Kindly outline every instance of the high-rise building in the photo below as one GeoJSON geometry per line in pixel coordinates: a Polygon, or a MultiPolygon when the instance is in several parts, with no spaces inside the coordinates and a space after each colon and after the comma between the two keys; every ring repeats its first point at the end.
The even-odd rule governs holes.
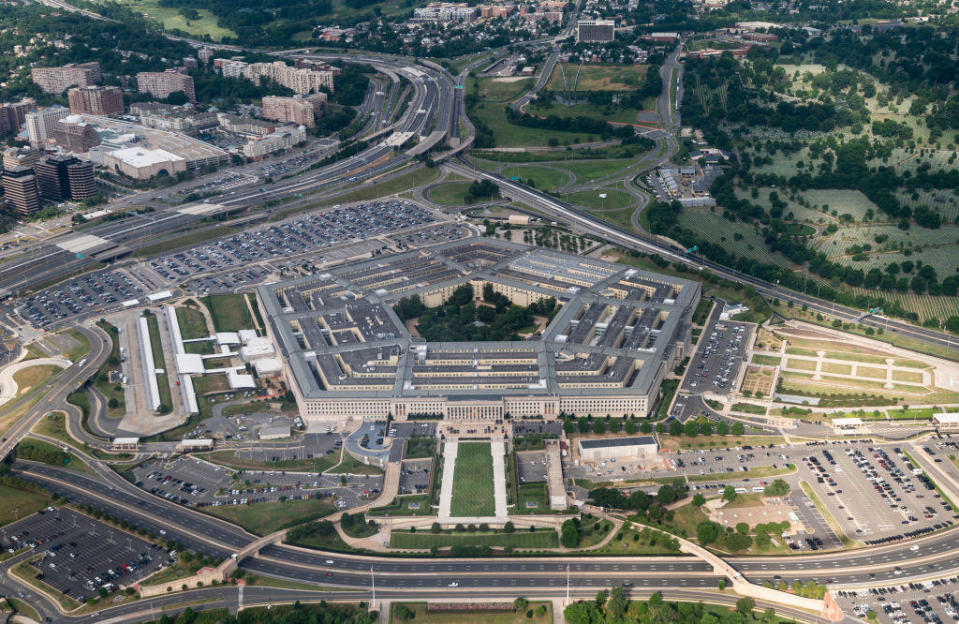
{"type": "Polygon", "coordinates": [[[39,193],[41,197],[55,201],[62,201],[71,199],[69,165],[80,162],[77,158],[65,155],[54,155],[41,160],[34,166],[39,193]]]}
{"type": "Polygon", "coordinates": [[[57,122],[65,117],[69,115],[69,109],[61,106],[55,106],[28,113],[25,117],[28,133],[29,143],[37,148],[46,144],[48,138],[52,137],[57,122]]]}
{"type": "Polygon", "coordinates": [[[124,105],[122,91],[117,87],[111,86],[70,88],[68,94],[70,112],[76,114],[109,115],[123,113],[124,105]]]}
{"type": "MultiPolygon", "coordinates": [[[[330,70],[318,70],[292,67],[281,61],[277,61],[270,63],[253,63],[246,65],[243,69],[243,75],[257,85],[261,77],[265,77],[274,82],[290,89],[299,94],[308,94],[312,92],[319,92],[323,87],[332,92],[334,88],[334,72],[330,70]]],[[[221,70],[227,75],[226,65],[221,70]]],[[[235,61],[232,66],[237,67],[235,61]]]]}
{"type": "Polygon", "coordinates": [[[40,203],[36,178],[32,169],[21,167],[15,167],[3,170],[2,180],[5,193],[4,197],[7,203],[11,204],[20,215],[27,216],[39,211],[40,203]]]}
{"type": "Polygon", "coordinates": [[[313,102],[301,96],[287,97],[267,96],[262,98],[263,118],[284,122],[289,122],[311,128],[315,126],[315,108],[313,102]]]}
{"type": "Polygon", "coordinates": [[[0,107],[0,135],[17,132],[21,126],[25,123],[26,114],[36,109],[36,101],[31,98],[25,98],[17,103],[3,103],[0,107]]]}
{"type": "Polygon", "coordinates": [[[78,115],[70,115],[56,122],[53,136],[57,145],[69,151],[77,153],[85,153],[100,143],[97,132],[91,124],[87,123],[78,115]]]}
{"type": "Polygon", "coordinates": [[[84,87],[95,85],[100,83],[102,79],[100,68],[97,62],[78,64],[69,64],[59,67],[38,67],[31,70],[32,80],[46,93],[60,94],[71,86],[84,87]]]}
{"type": "Polygon", "coordinates": [[[35,163],[40,159],[41,153],[37,150],[24,147],[18,148],[9,148],[4,150],[2,162],[4,168],[9,169],[16,167],[21,167],[32,168],[35,163]]]}
{"type": "Polygon", "coordinates": [[[162,72],[141,72],[137,74],[138,92],[143,93],[148,93],[159,99],[165,98],[178,91],[182,91],[190,102],[196,103],[196,99],[193,78],[188,75],[179,73],[173,70],[162,72]]]}
{"type": "Polygon", "coordinates": [[[208,65],[213,58],[216,53],[210,48],[204,47],[199,50],[197,54],[200,61],[203,65],[208,65]]]}
{"type": "Polygon", "coordinates": [[[615,38],[615,22],[612,20],[580,20],[577,22],[576,39],[577,42],[612,42],[615,38]]]}
{"type": "Polygon", "coordinates": [[[67,165],[70,193],[71,200],[80,201],[96,194],[97,190],[93,173],[93,164],[88,161],[77,160],[76,162],[67,165]]]}

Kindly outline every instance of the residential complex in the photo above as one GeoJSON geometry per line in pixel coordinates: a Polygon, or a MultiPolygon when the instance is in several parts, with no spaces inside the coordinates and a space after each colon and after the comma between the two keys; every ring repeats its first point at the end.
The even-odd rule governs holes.
{"type": "Polygon", "coordinates": [[[111,86],[93,86],[73,88],[68,91],[69,106],[71,113],[80,113],[96,115],[109,115],[122,113],[124,109],[124,104],[122,92],[119,87],[111,86]]]}
{"type": "Polygon", "coordinates": [[[610,42],[614,40],[615,36],[615,22],[612,20],[578,20],[576,27],[576,42],[610,42]]]}
{"type": "Polygon", "coordinates": [[[255,83],[264,78],[286,87],[298,94],[318,93],[323,89],[333,92],[334,88],[334,79],[335,72],[333,68],[315,69],[305,67],[299,68],[288,65],[282,61],[277,61],[270,63],[247,63],[240,60],[216,58],[213,65],[225,77],[244,77],[255,83]]]}
{"type": "Polygon", "coordinates": [[[4,168],[2,178],[5,201],[14,207],[15,211],[22,216],[28,216],[39,210],[40,202],[36,177],[32,168],[21,167],[4,168]]]}
{"type": "Polygon", "coordinates": [[[69,115],[69,109],[61,106],[54,106],[26,114],[25,118],[28,134],[28,139],[31,145],[35,147],[41,147],[47,143],[48,138],[52,138],[58,121],[69,115]]]}
{"type": "Polygon", "coordinates": [[[176,92],[183,92],[189,101],[195,103],[196,99],[193,78],[188,75],[177,72],[173,69],[163,72],[141,72],[136,75],[139,93],[148,93],[159,99],[163,99],[176,92]]]}
{"type": "Polygon", "coordinates": [[[324,92],[307,97],[299,96],[290,97],[268,96],[262,98],[263,118],[300,125],[310,128],[315,127],[315,117],[326,107],[327,97],[324,92]]]}
{"type": "Polygon", "coordinates": [[[31,74],[32,79],[45,93],[60,94],[70,87],[89,87],[100,83],[102,79],[100,67],[97,62],[78,64],[69,64],[59,67],[32,67],[31,74]]]}

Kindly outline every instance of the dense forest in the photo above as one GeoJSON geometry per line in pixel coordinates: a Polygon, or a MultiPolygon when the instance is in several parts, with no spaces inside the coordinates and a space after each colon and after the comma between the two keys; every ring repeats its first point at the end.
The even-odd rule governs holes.
{"type": "Polygon", "coordinates": [[[473,289],[469,284],[463,284],[457,288],[441,306],[428,309],[417,295],[401,299],[394,305],[394,310],[402,321],[418,318],[416,329],[423,338],[431,342],[500,341],[521,341],[520,331],[532,331],[536,315],[551,317],[558,310],[555,298],[542,299],[525,308],[511,304],[507,297],[495,291],[490,283],[485,285],[483,293],[483,303],[476,305],[473,301],[473,289]]]}

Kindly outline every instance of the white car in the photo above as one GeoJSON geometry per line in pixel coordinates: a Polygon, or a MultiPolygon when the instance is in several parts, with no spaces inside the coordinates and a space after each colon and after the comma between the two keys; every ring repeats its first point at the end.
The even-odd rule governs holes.
{"type": "Polygon", "coordinates": [[[327,559],[325,562],[326,565],[333,565],[334,563],[335,562],[331,559],[327,559]]]}
{"type": "Polygon", "coordinates": [[[448,587],[455,588],[453,587],[458,587],[459,583],[455,581],[454,581],[450,583],[449,582],[448,587]]]}
{"type": "Polygon", "coordinates": [[[910,550],[914,552],[919,550],[919,546],[918,545],[914,545],[910,547],[910,550]]]}

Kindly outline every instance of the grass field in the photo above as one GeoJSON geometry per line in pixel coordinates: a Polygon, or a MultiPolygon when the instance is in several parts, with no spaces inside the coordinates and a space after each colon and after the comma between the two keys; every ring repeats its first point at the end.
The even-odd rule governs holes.
{"type": "Polygon", "coordinates": [[[483,100],[494,102],[500,102],[504,103],[509,102],[517,98],[527,91],[532,86],[533,78],[525,78],[515,79],[511,77],[481,77],[476,79],[477,95],[483,100]]]}
{"type": "MultiPolygon", "coordinates": [[[[120,418],[126,413],[125,400],[125,394],[120,384],[110,383],[108,371],[112,368],[107,362],[94,378],[93,385],[106,398],[108,406],[106,415],[111,418],[120,418]],[[109,407],[109,403],[112,399],[116,400],[116,408],[109,407]]],[[[104,321],[97,324],[104,330],[111,336],[112,345],[110,358],[118,362],[122,359],[119,352],[119,333],[116,327],[104,321]]]]}
{"type": "Polygon", "coordinates": [[[636,123],[638,118],[636,109],[616,106],[603,106],[592,104],[588,102],[580,102],[568,106],[555,102],[547,102],[528,105],[524,111],[535,116],[542,117],[555,116],[563,118],[588,117],[588,118],[620,123],[636,123]]]}
{"type": "Polygon", "coordinates": [[[542,190],[554,190],[571,181],[571,176],[566,172],[561,169],[535,165],[531,166],[519,166],[507,167],[500,172],[501,175],[508,178],[518,178],[525,182],[530,179],[536,188],[542,190]]]}
{"type": "Polygon", "coordinates": [[[205,507],[203,511],[217,517],[232,522],[257,535],[264,535],[299,524],[329,515],[336,510],[329,498],[311,498],[302,500],[260,503],[253,505],[227,505],[216,507],[205,507]]]}
{"type": "Polygon", "coordinates": [[[429,501],[428,495],[411,495],[398,497],[391,505],[374,509],[369,512],[369,516],[406,516],[429,515],[433,514],[429,501]],[[411,508],[411,504],[418,505],[417,509],[411,508]]]}
{"type": "Polygon", "coordinates": [[[525,483],[519,485],[518,492],[519,495],[516,507],[516,513],[533,513],[551,510],[548,503],[547,488],[545,483],[525,483]],[[535,504],[531,508],[530,504],[535,504]]]}
{"type": "Polygon", "coordinates": [[[323,472],[339,462],[340,454],[336,452],[312,459],[288,460],[273,462],[265,462],[238,455],[236,451],[230,450],[214,451],[200,456],[211,462],[233,468],[259,470],[265,469],[298,471],[323,472]]]}
{"type": "Polygon", "coordinates": [[[530,602],[524,611],[442,611],[428,612],[426,603],[409,602],[405,603],[394,602],[391,606],[390,624],[398,624],[403,621],[399,616],[397,610],[401,605],[413,613],[412,621],[421,624],[548,624],[553,621],[552,617],[552,604],[548,602],[530,602]]]}
{"type": "MultiPolygon", "coordinates": [[[[414,171],[399,175],[390,179],[372,183],[365,182],[355,190],[336,196],[336,201],[343,202],[362,201],[406,192],[417,186],[428,184],[438,178],[441,172],[438,167],[430,168],[422,167],[414,171]]],[[[329,202],[317,205],[328,205],[329,202]]]]}
{"type": "Polygon", "coordinates": [[[635,200],[632,196],[622,191],[611,189],[600,189],[593,191],[580,191],[572,193],[563,197],[564,200],[575,205],[583,206],[598,214],[620,210],[629,206],[635,200]],[[605,199],[601,198],[600,194],[608,195],[605,199]]]}
{"type": "Polygon", "coordinates": [[[427,195],[430,200],[436,203],[444,205],[457,206],[466,205],[466,201],[465,196],[471,183],[463,182],[451,182],[438,185],[430,189],[427,195]]]}
{"type": "MultiPolygon", "coordinates": [[[[147,319],[155,369],[167,371],[163,354],[163,348],[160,335],[158,320],[155,314],[150,314],[147,319]]],[[[173,406],[168,373],[156,374],[160,402],[162,407],[163,405],[172,410],[173,406]]]]}
{"type": "Polygon", "coordinates": [[[0,527],[16,521],[44,508],[50,504],[50,498],[42,493],[19,489],[0,483],[0,499],[3,503],[0,507],[0,527]]]}
{"type": "Polygon", "coordinates": [[[229,332],[244,329],[251,329],[254,325],[245,298],[240,294],[230,294],[228,295],[209,295],[202,300],[210,312],[214,325],[215,332],[229,332]]]}
{"type": "Polygon", "coordinates": [[[770,356],[758,354],[754,354],[752,357],[752,363],[757,364],[763,365],[778,366],[781,362],[781,358],[779,357],[770,356]]]}
{"type": "Polygon", "coordinates": [[[205,316],[196,308],[188,305],[184,305],[176,308],[176,313],[182,337],[185,340],[209,337],[210,331],[207,326],[205,316]]]}
{"type": "Polygon", "coordinates": [[[214,40],[218,41],[224,37],[233,38],[237,35],[230,29],[219,26],[216,17],[206,9],[197,9],[197,13],[202,17],[198,20],[187,20],[176,8],[160,6],[156,0],[119,0],[119,3],[147,17],[160,23],[164,28],[169,30],[176,29],[184,31],[196,36],[208,35],[214,40]]]}
{"type": "Polygon", "coordinates": [[[555,548],[559,545],[556,531],[549,529],[539,529],[534,533],[524,530],[518,530],[513,533],[482,533],[478,532],[446,533],[435,534],[422,531],[411,533],[407,531],[393,531],[391,535],[390,547],[406,549],[428,549],[435,546],[439,548],[457,545],[501,547],[511,546],[515,548],[533,549],[540,548],[555,548]]]}
{"type": "Polygon", "coordinates": [[[470,116],[482,121],[491,129],[495,137],[495,143],[497,147],[544,147],[550,145],[550,139],[555,139],[555,143],[559,145],[569,145],[577,143],[594,141],[598,139],[597,135],[530,128],[509,123],[507,119],[503,104],[494,102],[479,102],[474,109],[470,116]]]}
{"type": "Polygon", "coordinates": [[[451,514],[455,517],[478,516],[494,516],[495,510],[493,479],[493,463],[490,442],[459,442],[454,469],[451,514]]]}
{"type": "Polygon", "coordinates": [[[51,365],[41,365],[39,366],[30,366],[19,371],[13,375],[13,380],[18,384],[18,393],[26,392],[30,389],[43,385],[62,370],[60,367],[51,365]]]}
{"type": "Polygon", "coordinates": [[[564,63],[556,65],[546,87],[551,91],[561,92],[567,89],[572,90],[574,83],[577,90],[588,91],[626,91],[635,89],[642,85],[648,69],[648,65],[630,65],[606,63],[602,64],[584,64],[579,71],[579,64],[573,63],[564,63]],[[562,79],[565,74],[566,80],[562,79]]]}

